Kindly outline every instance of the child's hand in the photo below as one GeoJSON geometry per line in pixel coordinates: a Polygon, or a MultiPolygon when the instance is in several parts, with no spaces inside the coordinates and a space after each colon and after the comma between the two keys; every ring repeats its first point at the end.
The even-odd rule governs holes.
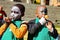
{"type": "Polygon", "coordinates": [[[6,17],[5,16],[4,21],[10,23],[11,21],[12,20],[8,17],[6,17]]]}
{"type": "Polygon", "coordinates": [[[46,27],[48,28],[50,32],[54,32],[53,31],[52,23],[51,22],[47,22],[49,23],[46,23],[46,27]]]}

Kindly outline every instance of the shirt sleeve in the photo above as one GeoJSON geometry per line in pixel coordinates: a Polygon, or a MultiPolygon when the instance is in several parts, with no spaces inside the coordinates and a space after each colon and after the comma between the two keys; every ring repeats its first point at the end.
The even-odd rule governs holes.
{"type": "Polygon", "coordinates": [[[58,37],[58,33],[56,29],[55,28],[54,24],[52,23],[53,31],[48,33],[53,37],[56,38],[58,37]]]}
{"type": "Polygon", "coordinates": [[[12,23],[11,22],[10,26],[9,26],[14,35],[18,38],[23,38],[23,37],[27,31],[27,25],[23,24],[22,24],[20,28],[18,28],[12,23]]]}
{"type": "Polygon", "coordinates": [[[7,23],[4,23],[0,28],[0,37],[2,35],[8,26],[7,23]]]}
{"type": "Polygon", "coordinates": [[[28,24],[28,30],[30,34],[35,34],[40,27],[42,25],[38,22],[39,23],[34,23],[34,19],[32,22],[31,20],[28,24]]]}

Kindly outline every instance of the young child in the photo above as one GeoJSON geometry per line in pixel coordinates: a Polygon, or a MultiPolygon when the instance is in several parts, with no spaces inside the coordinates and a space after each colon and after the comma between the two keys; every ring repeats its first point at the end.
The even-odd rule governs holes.
{"type": "Polygon", "coordinates": [[[48,21],[46,17],[45,19],[45,15],[47,15],[47,7],[43,5],[42,6],[38,6],[36,9],[36,19],[32,20],[29,21],[28,26],[29,24],[28,31],[28,40],[55,40],[58,36],[57,30],[55,28],[53,24],[49,19],[48,21]]]}
{"type": "Polygon", "coordinates": [[[10,17],[7,18],[5,18],[6,23],[1,26],[4,26],[4,28],[2,30],[4,30],[4,31],[2,31],[3,34],[1,40],[23,40],[23,38],[27,30],[27,25],[23,23],[22,24],[23,20],[22,20],[22,17],[24,16],[25,8],[24,5],[21,4],[16,4],[12,7],[12,9],[11,9],[11,14],[10,14],[10,17]],[[4,32],[4,33],[3,32],[4,32]]]}

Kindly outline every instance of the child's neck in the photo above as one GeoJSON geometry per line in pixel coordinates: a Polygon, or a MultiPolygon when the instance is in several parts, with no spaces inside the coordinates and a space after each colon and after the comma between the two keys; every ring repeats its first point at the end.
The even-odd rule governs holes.
{"type": "Polygon", "coordinates": [[[15,21],[20,21],[21,19],[22,18],[14,20],[15,21]]]}

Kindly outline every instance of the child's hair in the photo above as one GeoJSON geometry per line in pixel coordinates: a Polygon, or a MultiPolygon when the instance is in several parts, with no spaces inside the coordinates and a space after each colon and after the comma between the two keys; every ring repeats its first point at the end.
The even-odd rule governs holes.
{"type": "Polygon", "coordinates": [[[21,13],[22,18],[24,15],[25,9],[24,5],[20,4],[16,4],[13,6],[16,6],[20,9],[21,13]]]}

